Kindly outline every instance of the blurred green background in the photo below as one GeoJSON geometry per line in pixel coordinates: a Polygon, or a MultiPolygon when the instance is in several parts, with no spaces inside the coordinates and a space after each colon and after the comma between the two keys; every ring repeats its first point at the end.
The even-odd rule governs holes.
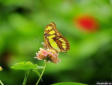
{"type": "MultiPolygon", "coordinates": [[[[60,60],[61,58],[61,62],[57,64],[52,63],[48,63],[47,66],[43,79],[40,83],[41,84],[51,84],[59,82],[79,82],[87,84],[95,84],[98,82],[111,82],[112,80],[112,0],[0,0],[0,66],[2,66],[4,71],[0,71],[0,80],[1,80],[6,84],[22,84],[25,72],[23,71],[19,71],[13,70],[9,67],[17,62],[26,61],[30,61],[37,64],[42,65],[42,61],[39,61],[35,59],[34,58],[36,54],[40,47],[43,47],[41,43],[42,41],[43,43],[43,33],[46,25],[53,21],[54,22],[56,23],[58,29],[68,40],[70,44],[70,50],[66,53],[60,53],[59,56],[60,60]],[[85,29],[79,29],[74,22],[75,22],[74,18],[77,18],[78,15],[84,15],[86,14],[92,16],[97,20],[99,26],[97,30],[94,32],[87,32],[83,30],[85,29]]],[[[27,84],[35,84],[35,83],[38,78],[35,74],[36,73],[31,72],[29,77],[28,80],[27,84]]]]}

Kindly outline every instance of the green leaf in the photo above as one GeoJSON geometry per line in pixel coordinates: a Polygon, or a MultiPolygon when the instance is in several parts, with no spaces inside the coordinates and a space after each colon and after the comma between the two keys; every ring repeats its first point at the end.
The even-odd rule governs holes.
{"type": "Polygon", "coordinates": [[[13,69],[18,70],[26,70],[24,71],[29,70],[33,70],[38,69],[38,65],[36,64],[34,64],[29,61],[27,62],[21,62],[17,63],[10,67],[13,69]]]}
{"type": "Polygon", "coordinates": [[[73,82],[61,82],[53,84],[54,85],[86,85],[86,84],[73,82]]]}
{"type": "Polygon", "coordinates": [[[40,74],[37,70],[33,70],[33,72],[34,72],[38,75],[36,76],[40,76],[40,74]]]}

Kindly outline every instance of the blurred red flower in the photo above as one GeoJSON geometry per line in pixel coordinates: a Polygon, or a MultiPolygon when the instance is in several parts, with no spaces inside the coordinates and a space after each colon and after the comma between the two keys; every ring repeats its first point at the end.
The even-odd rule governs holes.
{"type": "Polygon", "coordinates": [[[82,15],[84,16],[79,16],[75,18],[75,25],[79,28],[85,31],[92,32],[97,30],[99,26],[98,21],[92,16],[86,15],[82,15]]]}

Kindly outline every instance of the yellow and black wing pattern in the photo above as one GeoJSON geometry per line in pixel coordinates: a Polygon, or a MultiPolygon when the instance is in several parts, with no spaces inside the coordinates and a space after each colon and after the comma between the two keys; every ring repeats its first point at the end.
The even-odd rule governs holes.
{"type": "Polygon", "coordinates": [[[48,24],[45,29],[44,34],[44,47],[47,49],[52,49],[56,51],[57,52],[65,52],[69,50],[69,44],[67,40],[63,37],[61,33],[59,33],[59,32],[56,28],[56,24],[52,22],[53,23],[48,24]]]}

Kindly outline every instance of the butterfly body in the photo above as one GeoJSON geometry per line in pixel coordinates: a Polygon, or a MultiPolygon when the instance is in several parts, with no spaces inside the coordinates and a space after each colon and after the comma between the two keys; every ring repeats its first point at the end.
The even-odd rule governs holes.
{"type": "Polygon", "coordinates": [[[61,33],[59,33],[59,32],[56,28],[56,27],[55,23],[51,22],[53,23],[48,24],[45,29],[44,34],[44,47],[47,49],[52,49],[56,51],[57,52],[65,52],[69,50],[69,44],[67,40],[63,37],[61,33]]]}

